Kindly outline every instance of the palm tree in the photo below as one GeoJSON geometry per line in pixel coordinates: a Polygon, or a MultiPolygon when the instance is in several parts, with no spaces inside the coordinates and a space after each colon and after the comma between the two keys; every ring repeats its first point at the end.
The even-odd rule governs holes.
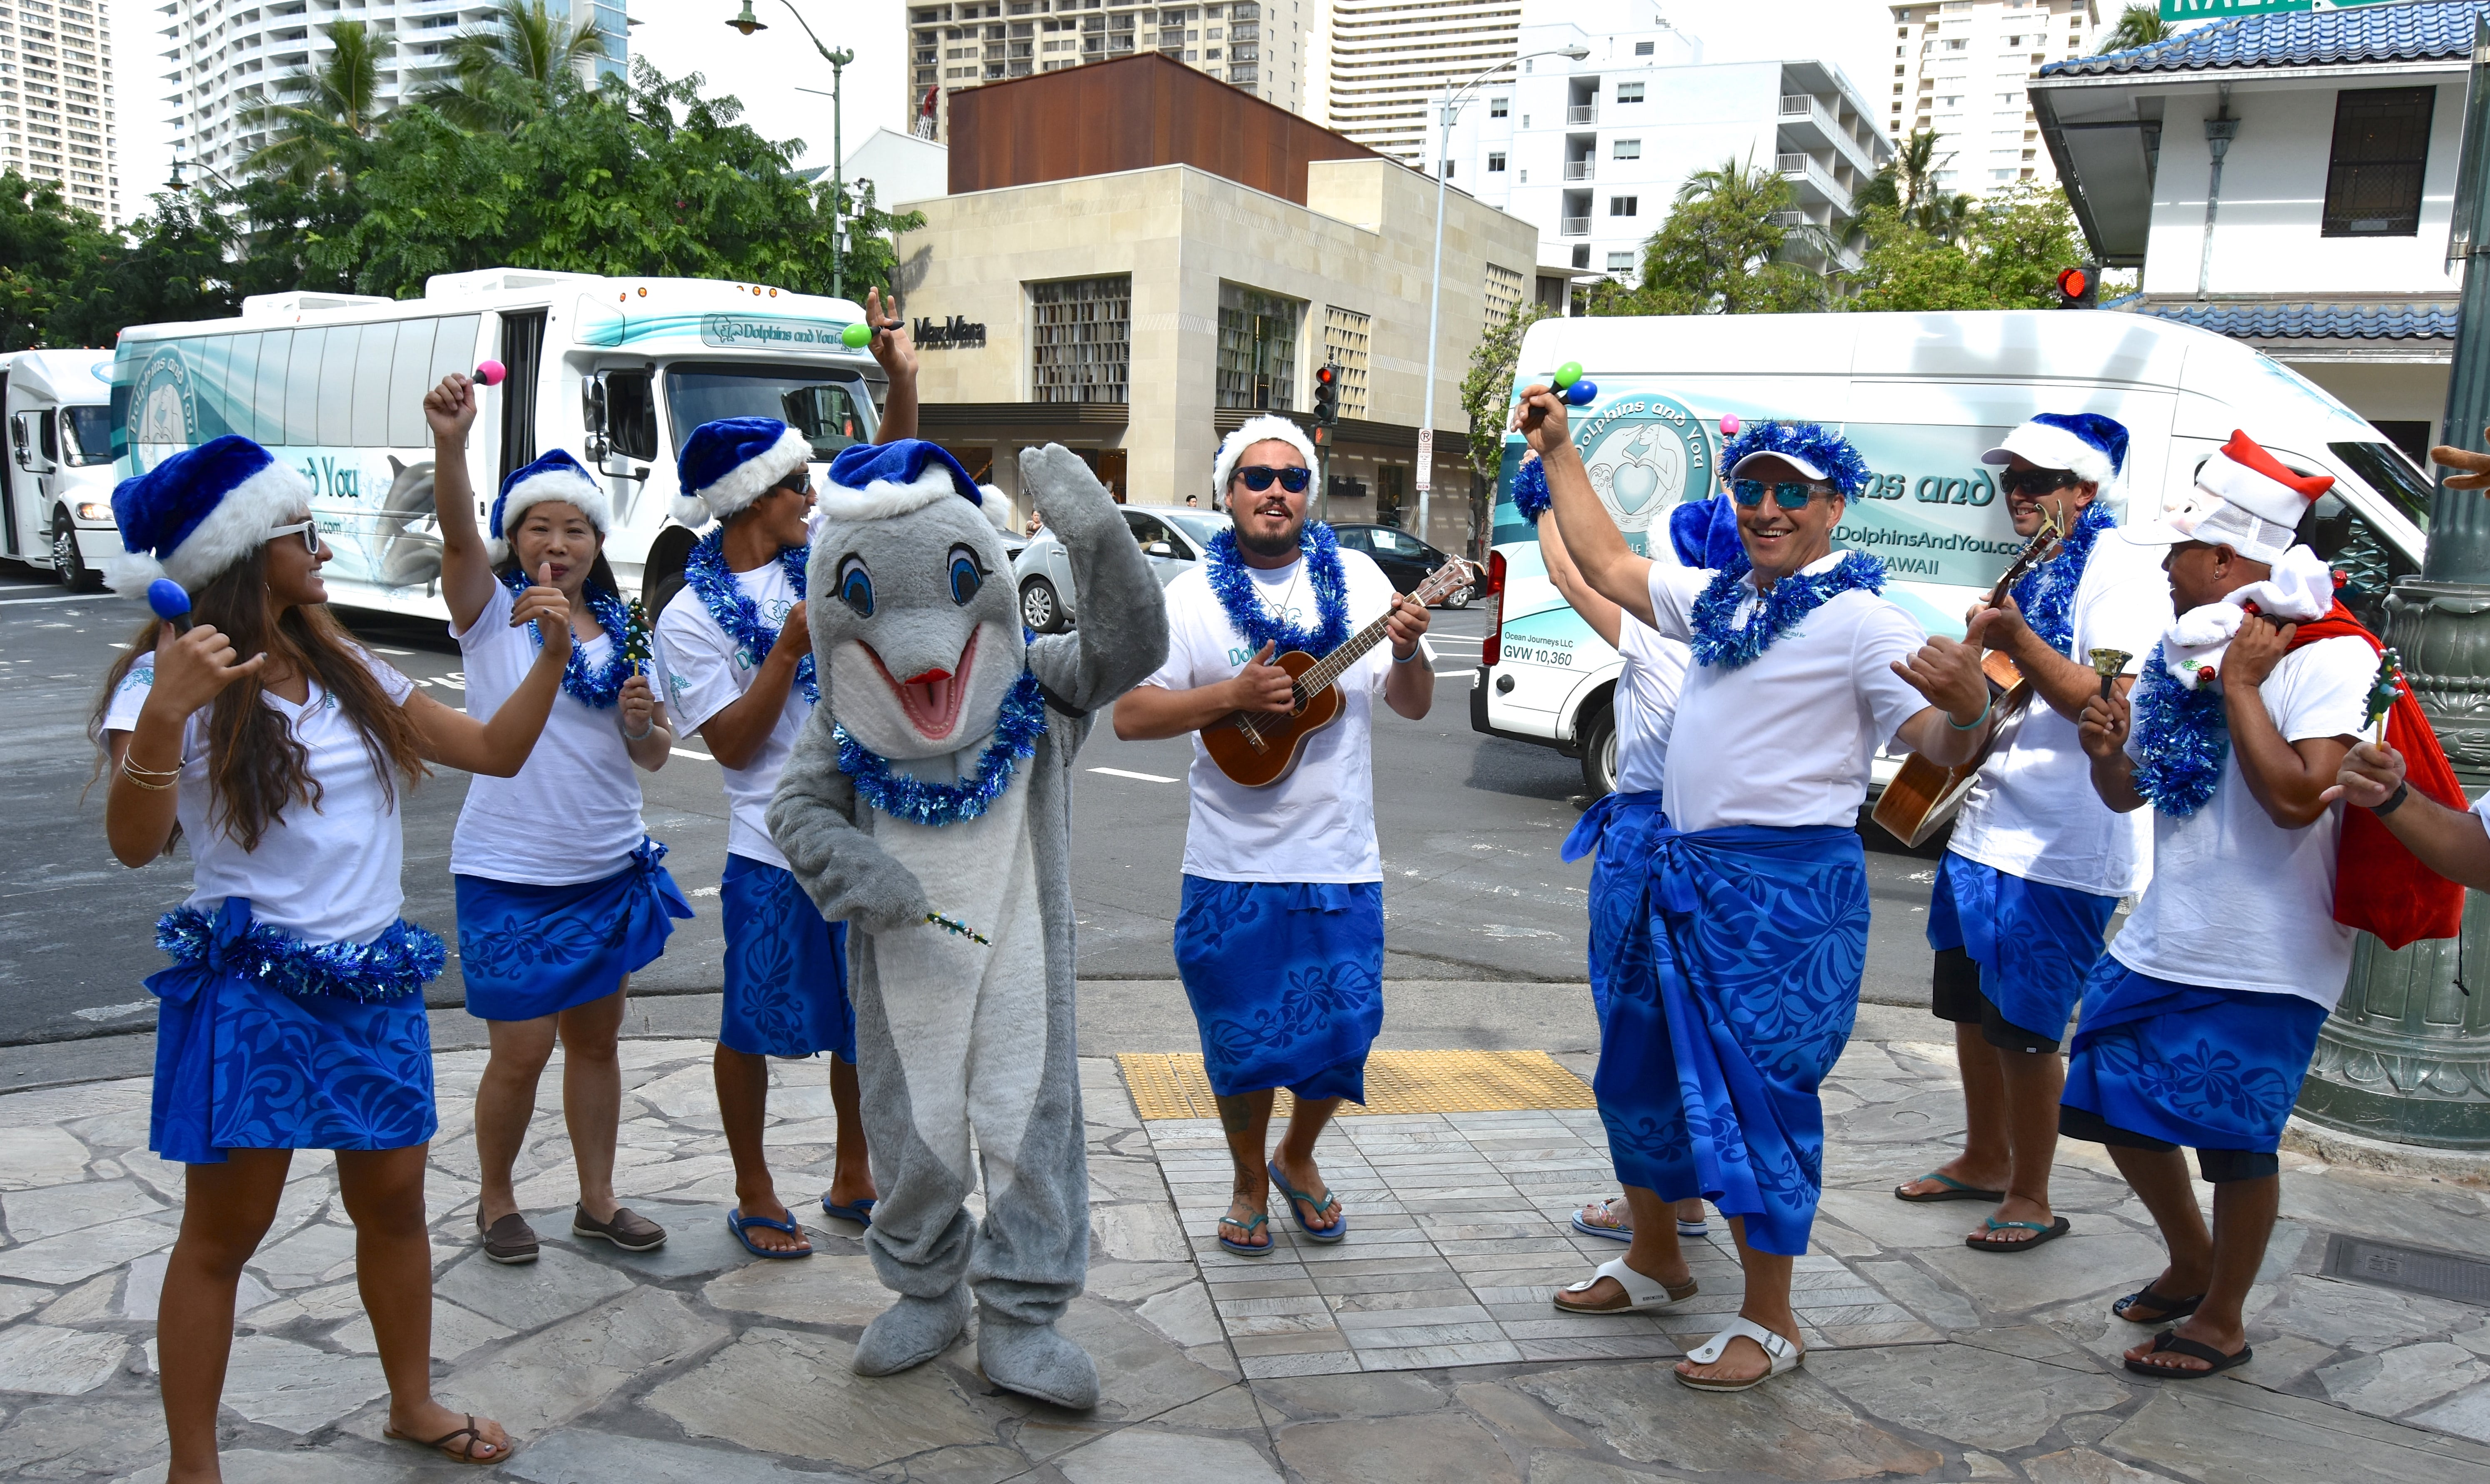
{"type": "Polygon", "coordinates": [[[370,32],[361,20],[338,20],[323,28],[332,47],[316,69],[296,70],[275,84],[278,102],[255,107],[245,115],[246,123],[273,128],[275,136],[245,162],[253,173],[280,176],[306,189],[320,176],[335,171],[338,151],[346,138],[368,138],[381,116],[378,69],[394,51],[391,40],[370,32]]]}
{"type": "Polygon", "coordinates": [[[487,27],[460,34],[450,44],[449,74],[426,84],[418,97],[462,126],[477,129],[504,127],[542,111],[544,100],[553,89],[578,79],[589,64],[607,55],[601,33],[550,13],[544,0],[500,0],[498,14],[487,27]]]}
{"type": "Polygon", "coordinates": [[[1938,155],[1942,136],[1932,129],[1916,131],[1856,198],[1861,212],[1880,204],[1894,209],[1904,223],[1942,238],[1957,238],[1973,203],[1968,195],[1945,192],[1937,184],[1937,173],[1954,159],[1952,153],[1938,155]]]}
{"type": "Polygon", "coordinates": [[[2162,18],[2158,7],[2151,4],[2128,4],[2122,11],[2116,22],[2102,37],[2097,52],[2103,54],[2147,46],[2169,39],[2176,34],[2162,18]]]}

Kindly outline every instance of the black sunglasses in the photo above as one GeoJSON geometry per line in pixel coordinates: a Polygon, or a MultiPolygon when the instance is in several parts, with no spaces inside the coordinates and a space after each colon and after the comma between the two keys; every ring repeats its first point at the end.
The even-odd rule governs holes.
{"type": "Polygon", "coordinates": [[[1256,492],[1267,490],[1275,480],[1289,493],[1302,493],[1308,486],[1312,478],[1310,470],[1299,467],[1244,466],[1234,471],[1247,489],[1256,492]]]}
{"type": "Polygon", "coordinates": [[[1738,505],[1751,509],[1760,506],[1769,490],[1780,509],[1789,510],[1804,509],[1816,492],[1832,494],[1832,487],[1826,484],[1798,481],[1768,482],[1751,479],[1739,479],[1731,481],[1732,495],[1738,505]]]}
{"type": "Polygon", "coordinates": [[[1998,484],[2009,495],[2040,496],[2082,483],[2070,471],[2032,468],[2023,470],[2009,470],[1999,476],[1998,484]]]}

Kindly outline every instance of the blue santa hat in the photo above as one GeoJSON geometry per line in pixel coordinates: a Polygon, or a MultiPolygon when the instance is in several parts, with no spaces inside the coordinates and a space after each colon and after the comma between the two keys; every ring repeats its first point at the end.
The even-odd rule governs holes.
{"type": "Polygon", "coordinates": [[[246,438],[229,434],[173,454],[153,469],[119,482],[110,501],[127,556],[106,562],[106,575],[116,592],[142,597],[153,580],[168,578],[193,593],[265,543],[272,529],[306,517],[313,493],[309,480],[246,438]]]}
{"type": "Polygon", "coordinates": [[[1668,538],[1681,565],[1691,569],[1723,570],[1743,563],[1745,549],[1738,532],[1734,503],[1727,494],[1717,494],[1705,500],[1683,502],[1669,512],[1668,538]]]}
{"type": "Polygon", "coordinates": [[[713,518],[724,520],[740,511],[814,457],[810,442],[779,420],[767,418],[728,418],[702,423],[687,438],[678,461],[679,490],[671,509],[676,520],[696,530],[713,518]]]}
{"type": "Polygon", "coordinates": [[[487,556],[497,566],[511,555],[507,532],[514,529],[532,506],[554,501],[575,506],[602,538],[610,536],[613,522],[609,499],[582,464],[565,450],[556,449],[506,478],[489,511],[487,556]]]}
{"type": "Polygon", "coordinates": [[[2012,430],[2000,445],[1981,454],[1983,464],[2005,467],[2017,454],[2039,468],[2068,471],[2080,480],[2105,488],[2121,475],[2129,440],[2128,430],[2115,420],[2096,414],[2042,414],[2037,415],[2012,430]]]}
{"type": "Polygon", "coordinates": [[[825,522],[848,523],[887,518],[928,507],[952,494],[964,498],[994,518],[999,510],[989,508],[978,485],[943,448],[924,440],[905,439],[879,445],[857,444],[842,451],[832,461],[826,488],[820,496],[818,509],[825,522]]]}

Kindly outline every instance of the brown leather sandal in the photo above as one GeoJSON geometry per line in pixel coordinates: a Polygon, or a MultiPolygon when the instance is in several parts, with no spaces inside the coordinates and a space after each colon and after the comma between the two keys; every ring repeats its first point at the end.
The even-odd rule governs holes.
{"type": "Polygon", "coordinates": [[[496,1465],[506,1460],[514,1451],[508,1443],[496,1443],[484,1438],[475,1424],[475,1416],[465,1413],[465,1425],[435,1440],[421,1440],[385,1425],[382,1431],[383,1439],[407,1442],[436,1451],[452,1460],[466,1465],[496,1465]],[[478,1457],[474,1450],[479,1445],[493,1450],[489,1456],[478,1457]],[[450,1451],[453,1443],[459,1444],[456,1452],[450,1451]]]}

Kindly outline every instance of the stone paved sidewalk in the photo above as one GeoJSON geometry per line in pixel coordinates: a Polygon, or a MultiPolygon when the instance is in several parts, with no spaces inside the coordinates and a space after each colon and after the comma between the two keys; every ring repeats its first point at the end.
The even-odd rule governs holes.
{"type": "MultiPolygon", "coordinates": [[[[1831,1166],[1816,1252],[1801,1264],[1814,1348],[1801,1373],[1734,1398],[1687,1394],[1667,1378],[1668,1358],[1735,1305],[1738,1277],[1722,1239],[1695,1259],[1704,1293],[1680,1314],[1581,1326],[1548,1307],[1548,1291],[1620,1248],[1569,1233],[1566,1210],[1609,1188],[1594,1124],[1573,1113],[1344,1120],[1323,1149],[1355,1231],[1343,1248],[1285,1247],[1251,1265],[1209,1242],[1222,1193],[1215,1128],[1138,1120],[1111,1059],[1084,1061],[1094,1199],[1091,1285],[1066,1323],[1100,1360],[1107,1400],[1079,1416],[994,1391],[976,1372],[972,1343],[904,1378],[863,1382],[846,1364],[860,1327],[887,1302],[850,1227],[814,1218],[815,1259],[750,1263],[722,1229],[731,1181],[702,1041],[626,1042],[624,1198],[674,1232],[663,1252],[638,1259],[567,1239],[568,1163],[550,1073],[522,1192],[547,1245],[534,1268],[494,1268],[472,1246],[474,1163],[466,1114],[482,1053],[438,1057],[445,1120],[429,1186],[437,1253],[436,1372],[443,1397],[502,1418],[522,1449],[489,1477],[550,1483],[855,1479],[1162,1484],[1166,1479],[1628,1484],[1636,1479],[1838,1480],[1889,1476],[2099,1484],[2126,1481],[2475,1481],[2490,1476],[2490,1310],[2325,1275],[2329,1238],[2339,1234],[2490,1258],[2490,1201],[2477,1186],[2286,1159],[2283,1222],[2252,1308],[2253,1364],[2209,1382],[2152,1382],[2119,1371],[2115,1354],[2143,1332],[2108,1318],[2106,1303],[2159,1268],[2148,1219],[2092,1148],[2064,1149],[2057,1191],[2076,1233],[2028,1256],[1983,1256],[1960,1245],[1976,1208],[1896,1204],[1888,1188],[1940,1161],[1960,1119],[1948,1050],[1922,1042],[1925,1018],[1871,1014],[1827,1090],[1831,1166]]],[[[177,1214],[179,1173],[146,1152],[147,1082],[133,1078],[0,1096],[0,1479],[160,1481],[164,1442],[153,1379],[153,1312],[177,1214]]],[[[352,1244],[327,1157],[305,1155],[248,1278],[226,1399],[227,1480],[246,1484],[478,1477],[379,1438],[383,1385],[352,1282],[352,1244]]],[[[832,1126],[820,1069],[781,1063],[772,1145],[790,1203],[826,1181],[832,1126]]]]}

